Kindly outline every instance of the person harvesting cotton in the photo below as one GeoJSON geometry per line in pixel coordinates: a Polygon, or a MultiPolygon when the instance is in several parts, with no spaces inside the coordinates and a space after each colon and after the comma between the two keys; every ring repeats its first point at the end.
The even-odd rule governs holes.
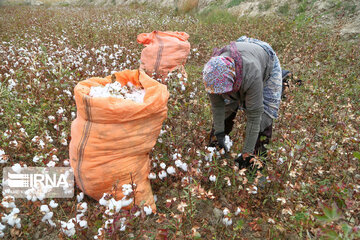
{"type": "Polygon", "coordinates": [[[278,118],[278,112],[281,99],[282,87],[282,73],[279,60],[274,51],[268,43],[255,39],[242,36],[236,42],[232,42],[227,46],[221,49],[215,49],[213,55],[203,68],[203,82],[210,99],[213,119],[213,124],[210,136],[210,145],[216,144],[227,152],[228,150],[225,144],[225,136],[229,134],[233,127],[236,114],[239,109],[245,110],[247,120],[245,138],[241,154],[234,162],[241,167],[248,167],[252,165],[254,154],[266,156],[266,149],[264,145],[269,143],[272,133],[272,129],[273,119],[278,118]]]}

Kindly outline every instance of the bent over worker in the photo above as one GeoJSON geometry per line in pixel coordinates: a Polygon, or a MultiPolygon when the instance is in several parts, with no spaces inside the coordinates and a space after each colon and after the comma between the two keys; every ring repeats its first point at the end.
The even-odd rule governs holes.
{"type": "Polygon", "coordinates": [[[244,109],[247,117],[245,139],[241,155],[234,161],[241,167],[247,167],[251,164],[254,154],[262,155],[266,155],[266,149],[264,145],[269,143],[272,133],[272,121],[278,117],[278,112],[281,99],[282,83],[282,77],[280,64],[279,60],[274,51],[269,44],[259,40],[242,36],[236,42],[232,42],[227,46],[221,49],[215,49],[213,56],[206,64],[203,70],[203,82],[210,99],[213,119],[213,125],[210,138],[212,144],[217,141],[218,146],[228,151],[225,145],[225,135],[228,135],[232,130],[237,111],[240,109],[244,109]]]}

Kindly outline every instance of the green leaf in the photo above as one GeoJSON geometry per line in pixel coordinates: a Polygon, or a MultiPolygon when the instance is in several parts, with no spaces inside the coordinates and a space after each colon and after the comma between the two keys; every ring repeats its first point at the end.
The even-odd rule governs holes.
{"type": "Polygon", "coordinates": [[[351,229],[348,224],[342,224],[342,229],[344,233],[345,236],[348,236],[351,230],[351,229]]]}
{"type": "Polygon", "coordinates": [[[337,214],[337,209],[338,209],[336,205],[334,203],[331,208],[329,207],[324,206],[323,210],[325,215],[326,216],[332,221],[334,221],[338,219],[340,217],[338,213],[337,214]]]}
{"type": "Polygon", "coordinates": [[[319,215],[315,214],[317,215],[314,215],[316,219],[317,219],[324,222],[330,222],[331,221],[327,216],[319,215]]]}
{"type": "Polygon", "coordinates": [[[326,233],[327,238],[325,239],[331,239],[335,240],[336,239],[340,239],[339,234],[333,230],[328,230],[326,233]]]}
{"type": "Polygon", "coordinates": [[[238,231],[242,229],[244,224],[244,220],[240,219],[241,220],[237,221],[236,227],[233,229],[236,231],[238,231]]]}
{"type": "Polygon", "coordinates": [[[95,221],[94,225],[98,230],[102,225],[102,221],[101,220],[97,220],[98,221],[95,221]]]}
{"type": "Polygon", "coordinates": [[[193,239],[202,239],[201,236],[202,235],[198,232],[196,232],[193,237],[195,238],[193,239]]]}
{"type": "Polygon", "coordinates": [[[354,157],[355,157],[360,160],[360,152],[355,152],[353,153],[354,157]]]}

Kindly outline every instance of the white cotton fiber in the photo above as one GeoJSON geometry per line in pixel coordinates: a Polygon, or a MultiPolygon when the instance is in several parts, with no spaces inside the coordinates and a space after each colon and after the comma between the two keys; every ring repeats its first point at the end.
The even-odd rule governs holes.
{"type": "Polygon", "coordinates": [[[101,86],[91,87],[90,91],[89,96],[94,97],[112,97],[124,99],[128,99],[138,103],[143,103],[145,94],[145,90],[144,89],[135,87],[130,81],[127,85],[123,86],[118,82],[116,81],[117,82],[106,84],[105,86],[101,86]]]}

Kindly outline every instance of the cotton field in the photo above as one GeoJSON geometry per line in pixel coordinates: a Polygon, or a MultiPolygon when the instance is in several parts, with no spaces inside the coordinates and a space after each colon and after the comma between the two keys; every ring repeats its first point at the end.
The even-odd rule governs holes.
{"type": "MultiPolygon", "coordinates": [[[[74,88],[78,82],[94,77],[105,77],[127,69],[139,69],[142,46],[136,42],[137,35],[155,30],[184,31],[190,35],[191,50],[185,66],[186,73],[176,70],[163,79],[153,79],[166,85],[170,94],[167,115],[154,147],[150,153],[150,180],[157,211],[146,204],[134,204],[139,183],[131,182],[117,187],[125,197],[116,200],[110,192],[104,193],[99,202],[91,198],[76,187],[74,198],[45,198],[44,191],[28,191],[26,198],[15,198],[5,191],[1,194],[0,217],[0,237],[6,239],[98,239],[187,239],[318,238],[333,234],[341,238],[355,239],[360,236],[360,183],[359,166],[360,122],[358,101],[359,57],[356,45],[341,39],[332,31],[299,24],[293,20],[273,18],[278,24],[272,26],[267,18],[252,19],[240,18],[238,24],[211,24],[202,21],[202,15],[184,15],[172,10],[140,6],[116,7],[0,7],[0,167],[8,167],[19,173],[28,167],[70,167],[69,151],[71,122],[77,117],[74,88]],[[303,79],[304,86],[293,86],[281,106],[281,117],[275,122],[274,133],[267,160],[257,158],[260,163],[266,162],[264,170],[238,168],[233,161],[238,155],[242,146],[245,126],[245,113],[238,113],[234,130],[226,139],[230,154],[208,146],[212,120],[210,104],[202,83],[202,68],[212,53],[213,48],[223,46],[245,34],[269,41],[277,51],[283,66],[293,72],[296,79],[303,79]],[[302,60],[293,61],[296,56],[302,60]]],[[[124,98],[141,103],[146,93],[144,89],[112,83],[106,86],[91,89],[90,97],[115,97],[124,98]]]]}

